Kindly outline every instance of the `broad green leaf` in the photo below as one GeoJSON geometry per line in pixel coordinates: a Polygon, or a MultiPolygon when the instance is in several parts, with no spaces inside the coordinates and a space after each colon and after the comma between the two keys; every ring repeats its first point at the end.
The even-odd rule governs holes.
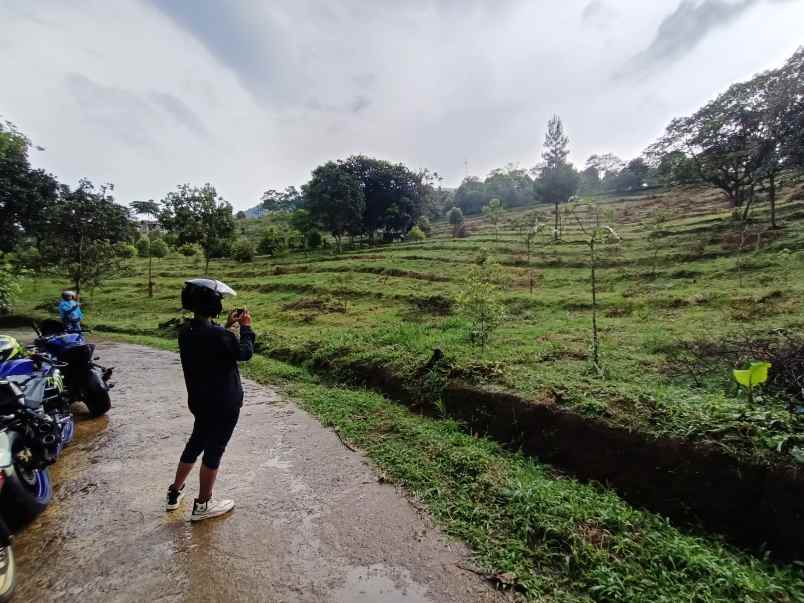
{"type": "Polygon", "coordinates": [[[751,388],[766,382],[768,377],[768,371],[771,366],[769,362],[752,362],[748,369],[741,370],[735,369],[733,373],[735,380],[741,385],[746,388],[751,388]]]}

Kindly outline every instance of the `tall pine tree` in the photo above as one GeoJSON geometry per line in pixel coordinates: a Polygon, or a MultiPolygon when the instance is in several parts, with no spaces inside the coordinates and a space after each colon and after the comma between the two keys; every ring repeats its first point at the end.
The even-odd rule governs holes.
{"type": "Polygon", "coordinates": [[[574,168],[567,161],[569,140],[564,131],[562,122],[558,114],[549,119],[542,156],[545,161],[536,183],[537,193],[545,201],[554,203],[555,209],[555,222],[554,237],[557,241],[560,237],[560,218],[559,205],[569,199],[576,192],[579,182],[579,176],[574,168]]]}

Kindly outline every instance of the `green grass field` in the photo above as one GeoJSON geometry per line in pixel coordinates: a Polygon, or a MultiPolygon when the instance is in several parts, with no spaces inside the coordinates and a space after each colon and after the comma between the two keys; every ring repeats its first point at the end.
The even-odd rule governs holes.
{"type": "MultiPolygon", "coordinates": [[[[240,293],[233,304],[250,308],[264,349],[281,348],[314,359],[364,360],[412,378],[437,348],[443,351],[453,374],[485,386],[504,388],[534,399],[548,399],[622,426],[656,434],[715,441],[735,454],[786,462],[804,426],[787,411],[784,399],[771,399],[750,408],[733,386],[728,368],[700,379],[671,368],[675,359],[672,347],[682,341],[750,333],[764,334],[780,328],[796,331],[804,324],[801,304],[804,201],[794,197],[780,204],[782,228],[759,239],[748,238],[742,253],[737,251],[737,228],[715,192],[677,191],[671,193],[602,204],[614,213],[613,225],[623,240],[600,248],[598,291],[602,376],[591,363],[591,297],[588,253],[576,225],[566,217],[562,243],[553,244],[548,233],[537,238],[527,267],[523,241],[510,225],[521,211],[506,214],[497,239],[491,227],[478,218],[468,220],[469,238],[451,239],[446,224],[436,224],[435,233],[425,241],[330,253],[294,253],[278,258],[262,257],[245,265],[216,259],[209,267],[213,277],[226,281],[240,293]],[[483,257],[500,263],[511,281],[502,293],[508,316],[484,350],[470,342],[470,322],[450,303],[464,286],[470,269],[483,257]],[[653,239],[639,223],[662,207],[672,218],[653,239]],[[782,259],[783,248],[794,252],[782,259]]],[[[183,280],[204,270],[200,260],[174,256],[156,261],[156,294],[147,299],[144,260],[132,260],[131,273],[85,295],[89,325],[151,335],[159,324],[178,316],[178,294],[183,280]]],[[[26,288],[18,307],[21,313],[39,315],[51,309],[61,282],[41,278],[26,288]]]]}
{"type": "MultiPolygon", "coordinates": [[[[731,213],[711,191],[680,191],[606,203],[622,242],[600,248],[598,296],[602,375],[592,364],[590,267],[578,227],[566,219],[561,244],[540,236],[527,265],[523,241],[511,223],[523,210],[506,214],[498,235],[480,219],[468,220],[469,238],[452,240],[446,224],[437,224],[426,241],[331,252],[298,253],[241,264],[216,259],[210,266],[211,275],[232,285],[239,294],[230,306],[247,306],[254,315],[262,353],[247,368],[251,377],[281,386],[326,424],[334,426],[425,505],[444,528],[469,543],[488,572],[507,572],[505,578],[535,601],[804,601],[804,584],[799,566],[775,566],[709,536],[680,531],[657,515],[636,509],[602,486],[582,483],[488,441],[465,434],[455,422],[422,417],[376,393],[340,385],[352,381],[350,374],[318,376],[266,357],[279,349],[310,360],[359,361],[381,366],[405,378],[437,407],[437,391],[417,382],[435,347],[443,351],[452,374],[484,387],[510,390],[535,400],[549,399],[587,415],[653,434],[714,442],[736,455],[780,463],[795,463],[794,446],[804,435],[804,424],[786,409],[786,399],[767,397],[750,407],[731,384],[729,371],[695,377],[673,370],[673,347],[681,341],[741,334],[761,334],[782,328],[800,332],[802,324],[801,291],[804,202],[799,194],[788,194],[779,211],[783,228],[737,249],[731,213]],[[453,302],[481,257],[500,263],[510,281],[501,294],[509,315],[483,350],[470,340],[471,324],[453,302]],[[660,235],[651,238],[640,223],[662,207],[672,216],[660,235]]],[[[130,272],[83,296],[88,325],[151,345],[176,346],[160,335],[159,324],[179,317],[179,292],[184,279],[201,274],[203,261],[173,256],[155,262],[156,294],[148,299],[144,260],[131,260],[130,272]]],[[[68,285],[53,278],[29,280],[17,305],[18,314],[41,317],[52,311],[59,289],[68,285]]]]}

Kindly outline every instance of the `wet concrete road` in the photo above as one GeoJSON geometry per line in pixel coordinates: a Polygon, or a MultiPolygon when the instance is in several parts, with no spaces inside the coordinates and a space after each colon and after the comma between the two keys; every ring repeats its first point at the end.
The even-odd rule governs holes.
{"type": "Polygon", "coordinates": [[[78,422],[76,439],[51,471],[55,484],[55,499],[46,512],[17,539],[18,601],[232,601],[370,603],[506,601],[479,577],[459,567],[467,558],[467,549],[443,536],[394,487],[378,483],[376,474],[360,455],[346,449],[332,432],[271,389],[249,382],[239,425],[223,461],[215,495],[236,499],[236,509],[230,515],[192,525],[188,520],[197,483],[196,471],[188,483],[189,494],[178,512],[164,512],[164,494],[191,426],[177,355],[132,345],[102,343],[98,350],[105,364],[117,366],[112,409],[108,417],[78,422]]]}

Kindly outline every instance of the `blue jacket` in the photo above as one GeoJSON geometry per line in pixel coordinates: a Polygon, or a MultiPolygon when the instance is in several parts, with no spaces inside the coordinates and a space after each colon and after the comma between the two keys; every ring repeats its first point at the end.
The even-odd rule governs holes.
{"type": "Polygon", "coordinates": [[[58,305],[58,310],[62,323],[66,326],[78,323],[83,319],[83,314],[79,305],[78,302],[71,300],[62,300],[58,305]]]}

